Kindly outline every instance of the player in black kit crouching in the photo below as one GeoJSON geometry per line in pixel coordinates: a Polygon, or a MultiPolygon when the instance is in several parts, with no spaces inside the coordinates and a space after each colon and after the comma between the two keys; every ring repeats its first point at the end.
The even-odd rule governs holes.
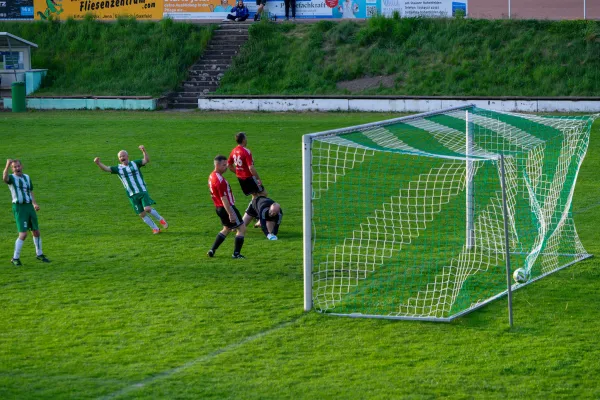
{"type": "Polygon", "coordinates": [[[262,230],[268,240],[277,240],[277,233],[283,217],[283,212],[279,204],[270,198],[263,196],[253,196],[252,200],[245,212],[243,219],[246,226],[251,222],[253,218],[258,218],[262,230]]]}

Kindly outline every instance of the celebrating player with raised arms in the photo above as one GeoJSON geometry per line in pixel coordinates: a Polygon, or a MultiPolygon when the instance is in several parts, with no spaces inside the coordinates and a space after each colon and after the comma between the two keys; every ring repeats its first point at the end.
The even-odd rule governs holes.
{"type": "Polygon", "coordinates": [[[239,259],[246,258],[240,252],[244,242],[245,226],[241,216],[234,204],[235,200],[229,184],[223,175],[227,170],[227,158],[222,155],[217,155],[214,160],[215,170],[209,175],[208,184],[212,199],[216,208],[216,212],[222,223],[223,228],[217,236],[213,245],[207,254],[210,258],[214,256],[218,248],[226,238],[229,233],[233,230],[237,230],[232,258],[239,259]]]}
{"type": "Polygon", "coordinates": [[[149,156],[144,146],[140,144],[139,148],[143,154],[143,159],[139,160],[129,161],[129,157],[127,151],[123,150],[119,151],[118,156],[120,164],[117,166],[108,167],[101,162],[99,157],[95,157],[94,161],[98,166],[103,171],[118,175],[122,182],[134,210],[148,226],[150,226],[154,234],[160,233],[160,229],[155,223],[150,216],[154,217],[162,226],[164,229],[168,229],[168,224],[165,220],[152,206],[155,202],[148,194],[147,187],[140,169],[150,161],[149,156]]]}

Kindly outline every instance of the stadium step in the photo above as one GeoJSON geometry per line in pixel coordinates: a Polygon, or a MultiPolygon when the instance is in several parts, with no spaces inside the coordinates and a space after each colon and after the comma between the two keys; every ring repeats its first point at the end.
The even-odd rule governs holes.
{"type": "Polygon", "coordinates": [[[195,76],[201,74],[204,72],[213,71],[217,71],[224,72],[232,64],[228,63],[210,63],[208,64],[200,64],[192,66],[189,70],[189,76],[195,76]]]}
{"type": "Polygon", "coordinates": [[[206,50],[204,54],[208,57],[214,57],[214,58],[223,60],[224,59],[230,59],[234,57],[238,54],[239,50],[235,49],[215,49],[213,50],[206,50]]]}
{"type": "Polygon", "coordinates": [[[170,108],[187,109],[197,109],[198,107],[198,102],[197,98],[194,98],[193,101],[187,102],[175,102],[173,103],[177,105],[176,107],[172,107],[170,108]]]}
{"type": "Polygon", "coordinates": [[[223,71],[216,69],[206,69],[201,71],[190,71],[187,82],[193,82],[211,80],[220,79],[223,75],[223,71]]]}
{"type": "Polygon", "coordinates": [[[187,87],[183,86],[179,91],[172,95],[172,98],[199,96],[203,95],[204,93],[213,92],[218,88],[218,84],[212,84],[206,83],[208,84],[199,84],[192,86],[187,87]]]}
{"type": "Polygon", "coordinates": [[[238,54],[234,53],[231,53],[229,54],[211,54],[205,55],[208,57],[212,59],[216,59],[218,61],[223,63],[230,62],[234,56],[235,57],[238,54]]]}
{"type": "Polygon", "coordinates": [[[218,83],[211,84],[209,81],[204,84],[199,84],[191,86],[184,86],[178,94],[182,96],[188,97],[194,95],[201,95],[207,92],[211,92],[216,90],[218,86],[218,83]]]}
{"type": "Polygon", "coordinates": [[[225,22],[220,25],[219,29],[213,32],[213,36],[207,45],[200,59],[188,68],[188,75],[176,92],[171,93],[166,97],[168,108],[198,108],[198,99],[218,89],[220,80],[231,65],[233,58],[240,52],[241,48],[249,38],[248,30],[252,22],[244,23],[231,23],[225,22]]]}
{"type": "Polygon", "coordinates": [[[210,91],[210,89],[216,90],[219,84],[218,82],[206,81],[200,84],[190,84],[184,83],[184,87],[182,89],[179,93],[187,95],[192,94],[201,94],[206,90],[210,91]]]}
{"type": "Polygon", "coordinates": [[[228,42],[221,42],[223,43],[213,44],[209,44],[206,49],[207,53],[209,51],[233,51],[238,52],[242,44],[232,44],[228,42]]]}
{"type": "MultiPolygon", "coordinates": [[[[184,104],[195,103],[197,107],[198,101],[198,99],[203,93],[200,94],[196,95],[180,96],[171,98],[171,101],[178,104],[184,104]]],[[[209,91],[205,92],[208,93],[208,92],[209,91]]]]}
{"type": "Polygon", "coordinates": [[[207,59],[202,59],[198,61],[189,68],[192,69],[196,67],[204,66],[208,66],[216,64],[217,65],[228,65],[230,64],[230,60],[218,59],[213,59],[205,58],[207,59]]]}
{"type": "Polygon", "coordinates": [[[188,80],[190,80],[199,79],[197,78],[207,77],[222,76],[224,73],[224,71],[218,69],[214,69],[204,68],[205,69],[189,71],[188,78],[192,78],[188,80]]]}
{"type": "Polygon", "coordinates": [[[243,33],[247,33],[249,28],[252,23],[253,22],[246,22],[242,23],[238,23],[236,24],[228,23],[224,23],[220,24],[219,29],[215,33],[220,32],[218,33],[227,32],[233,32],[235,31],[243,33]]]}
{"type": "Polygon", "coordinates": [[[229,35],[228,33],[227,35],[213,36],[211,43],[219,43],[223,42],[234,43],[243,43],[247,40],[249,36],[247,35],[239,35],[234,33],[234,34],[229,35]]]}
{"type": "Polygon", "coordinates": [[[206,86],[215,87],[219,86],[220,77],[218,78],[208,78],[201,80],[202,79],[191,81],[187,81],[183,82],[181,91],[184,92],[195,91],[199,87],[204,87],[206,86]]]}
{"type": "Polygon", "coordinates": [[[234,43],[241,43],[245,42],[248,38],[250,36],[246,35],[241,35],[234,33],[232,34],[227,34],[223,35],[215,36],[211,39],[211,43],[219,43],[223,42],[234,43]]]}

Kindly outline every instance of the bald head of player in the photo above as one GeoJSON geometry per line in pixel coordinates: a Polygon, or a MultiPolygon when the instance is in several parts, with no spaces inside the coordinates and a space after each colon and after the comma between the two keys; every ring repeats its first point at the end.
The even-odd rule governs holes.
{"type": "Polygon", "coordinates": [[[278,203],[274,203],[270,206],[269,211],[269,216],[273,217],[279,214],[281,209],[279,204],[278,203]]]}
{"type": "Polygon", "coordinates": [[[118,156],[119,162],[123,165],[128,165],[129,161],[128,156],[128,152],[124,150],[122,150],[118,152],[118,156]]]}

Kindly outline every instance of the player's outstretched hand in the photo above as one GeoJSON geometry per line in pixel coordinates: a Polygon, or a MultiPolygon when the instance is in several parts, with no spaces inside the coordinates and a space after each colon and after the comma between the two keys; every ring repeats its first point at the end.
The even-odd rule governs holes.
{"type": "Polygon", "coordinates": [[[145,149],[144,145],[141,145],[137,148],[143,152],[145,151],[145,149]]]}
{"type": "Polygon", "coordinates": [[[7,159],[7,163],[6,166],[8,167],[12,164],[13,160],[11,159],[7,159]]]}
{"type": "Polygon", "coordinates": [[[100,159],[99,157],[95,157],[94,159],[94,163],[98,164],[100,163],[100,159]]]}

